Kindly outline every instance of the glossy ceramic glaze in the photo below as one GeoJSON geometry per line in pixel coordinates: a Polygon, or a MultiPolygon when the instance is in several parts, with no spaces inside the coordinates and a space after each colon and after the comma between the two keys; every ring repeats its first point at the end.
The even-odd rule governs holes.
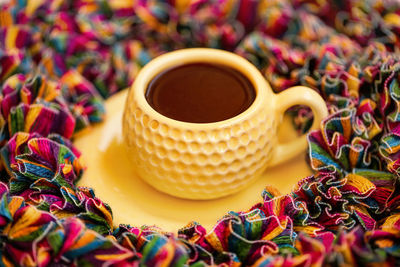
{"type": "MultiPolygon", "coordinates": [[[[283,194],[289,193],[300,179],[308,176],[312,173],[306,161],[306,152],[296,156],[283,164],[268,168],[255,182],[237,193],[221,198],[201,201],[182,199],[160,192],[149,185],[139,178],[134,166],[130,163],[129,156],[126,150],[122,134],[122,120],[123,106],[126,100],[127,91],[123,91],[106,100],[106,107],[107,115],[104,122],[95,126],[84,134],[75,139],[74,144],[82,153],[83,161],[87,168],[78,184],[80,186],[88,186],[94,189],[96,196],[112,207],[115,226],[121,223],[137,226],[155,224],[166,231],[175,232],[191,221],[200,222],[209,232],[217,221],[230,211],[246,211],[253,205],[262,201],[261,193],[266,186],[274,186],[283,194]]],[[[291,124],[289,117],[285,117],[279,126],[277,140],[283,143],[290,141],[298,137],[291,124]]]]}
{"type": "Polygon", "coordinates": [[[328,115],[324,100],[312,89],[300,86],[289,89],[280,94],[274,94],[269,85],[258,70],[245,59],[232,53],[215,49],[195,48],[175,51],[158,57],[150,62],[142,69],[128,93],[123,119],[123,135],[133,167],[141,178],[158,190],[179,197],[189,199],[211,199],[226,196],[239,191],[248,186],[258,178],[268,165],[276,164],[296,155],[307,147],[305,137],[284,145],[277,143],[277,127],[286,109],[294,105],[309,105],[313,111],[315,116],[312,129],[317,128],[322,118],[328,115]],[[156,75],[174,66],[192,63],[209,63],[225,65],[242,73],[251,81],[256,91],[255,100],[246,111],[230,119],[212,123],[191,123],[174,120],[164,116],[154,110],[145,99],[145,93],[148,85],[156,75]]]}

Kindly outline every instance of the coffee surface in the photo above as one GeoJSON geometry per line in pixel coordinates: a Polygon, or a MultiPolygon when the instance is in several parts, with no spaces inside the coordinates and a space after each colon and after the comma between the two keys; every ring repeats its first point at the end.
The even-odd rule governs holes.
{"type": "Polygon", "coordinates": [[[215,64],[196,63],[178,66],[167,70],[159,74],[150,82],[146,91],[146,99],[151,106],[157,111],[163,115],[173,119],[186,122],[201,123],[210,123],[225,120],[233,117],[245,111],[254,101],[256,94],[254,87],[247,77],[238,71],[229,67],[215,64]]]}

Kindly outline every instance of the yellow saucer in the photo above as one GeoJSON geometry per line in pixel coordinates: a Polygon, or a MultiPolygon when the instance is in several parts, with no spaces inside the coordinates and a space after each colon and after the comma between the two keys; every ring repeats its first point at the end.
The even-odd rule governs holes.
{"type": "MultiPolygon", "coordinates": [[[[88,167],[78,185],[91,187],[95,190],[96,196],[112,207],[115,224],[129,224],[133,226],[150,225],[157,225],[166,231],[175,232],[191,221],[197,221],[209,231],[218,220],[229,211],[245,211],[255,204],[262,201],[261,194],[266,185],[272,185],[284,194],[288,193],[299,180],[312,174],[305,160],[305,153],[287,162],[267,170],[256,182],[237,194],[218,199],[197,201],[176,198],[160,192],[143,182],[137,175],[129,160],[124,145],[122,135],[122,117],[127,91],[127,89],[113,96],[106,101],[107,116],[104,122],[94,127],[89,131],[74,140],[75,145],[82,153],[84,163],[88,167]]],[[[285,118],[279,130],[279,139],[283,141],[290,140],[297,136],[288,118],[285,118]]]]}

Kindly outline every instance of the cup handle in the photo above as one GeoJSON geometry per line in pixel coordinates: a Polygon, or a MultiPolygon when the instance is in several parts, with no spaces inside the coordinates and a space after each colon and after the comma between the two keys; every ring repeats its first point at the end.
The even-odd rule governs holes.
{"type": "MultiPolygon", "coordinates": [[[[310,88],[303,86],[294,86],[276,95],[276,113],[278,118],[282,118],[285,111],[290,107],[296,105],[305,105],[310,107],[314,115],[314,121],[309,131],[318,129],[322,119],[328,116],[328,111],[324,100],[319,94],[310,88]]],[[[296,139],[286,143],[280,143],[276,148],[269,166],[273,166],[281,163],[299,154],[307,148],[307,134],[304,134],[296,139]]]]}

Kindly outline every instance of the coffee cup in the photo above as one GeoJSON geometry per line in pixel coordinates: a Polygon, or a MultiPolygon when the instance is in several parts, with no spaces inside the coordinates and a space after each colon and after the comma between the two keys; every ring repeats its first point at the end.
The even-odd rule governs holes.
{"type": "Polygon", "coordinates": [[[324,101],[318,93],[311,89],[303,86],[295,86],[275,95],[270,86],[255,66],[245,59],[231,52],[206,48],[190,48],[167,53],[152,60],[140,71],[128,93],[123,116],[123,136],[133,165],[139,176],[146,182],[158,190],[177,197],[189,199],[210,199],[222,197],[239,191],[254,181],[268,167],[279,164],[305,151],[307,145],[306,134],[286,143],[278,143],[277,130],[285,111],[295,105],[305,105],[311,108],[314,115],[314,120],[310,130],[317,129],[322,119],[328,115],[327,109],[324,101]],[[146,91],[150,84],[159,74],[177,66],[200,63],[205,64],[216,64],[236,70],[249,80],[254,88],[255,96],[250,106],[238,115],[217,122],[198,123],[176,120],[162,114],[152,107],[146,99],[146,91]]]}

